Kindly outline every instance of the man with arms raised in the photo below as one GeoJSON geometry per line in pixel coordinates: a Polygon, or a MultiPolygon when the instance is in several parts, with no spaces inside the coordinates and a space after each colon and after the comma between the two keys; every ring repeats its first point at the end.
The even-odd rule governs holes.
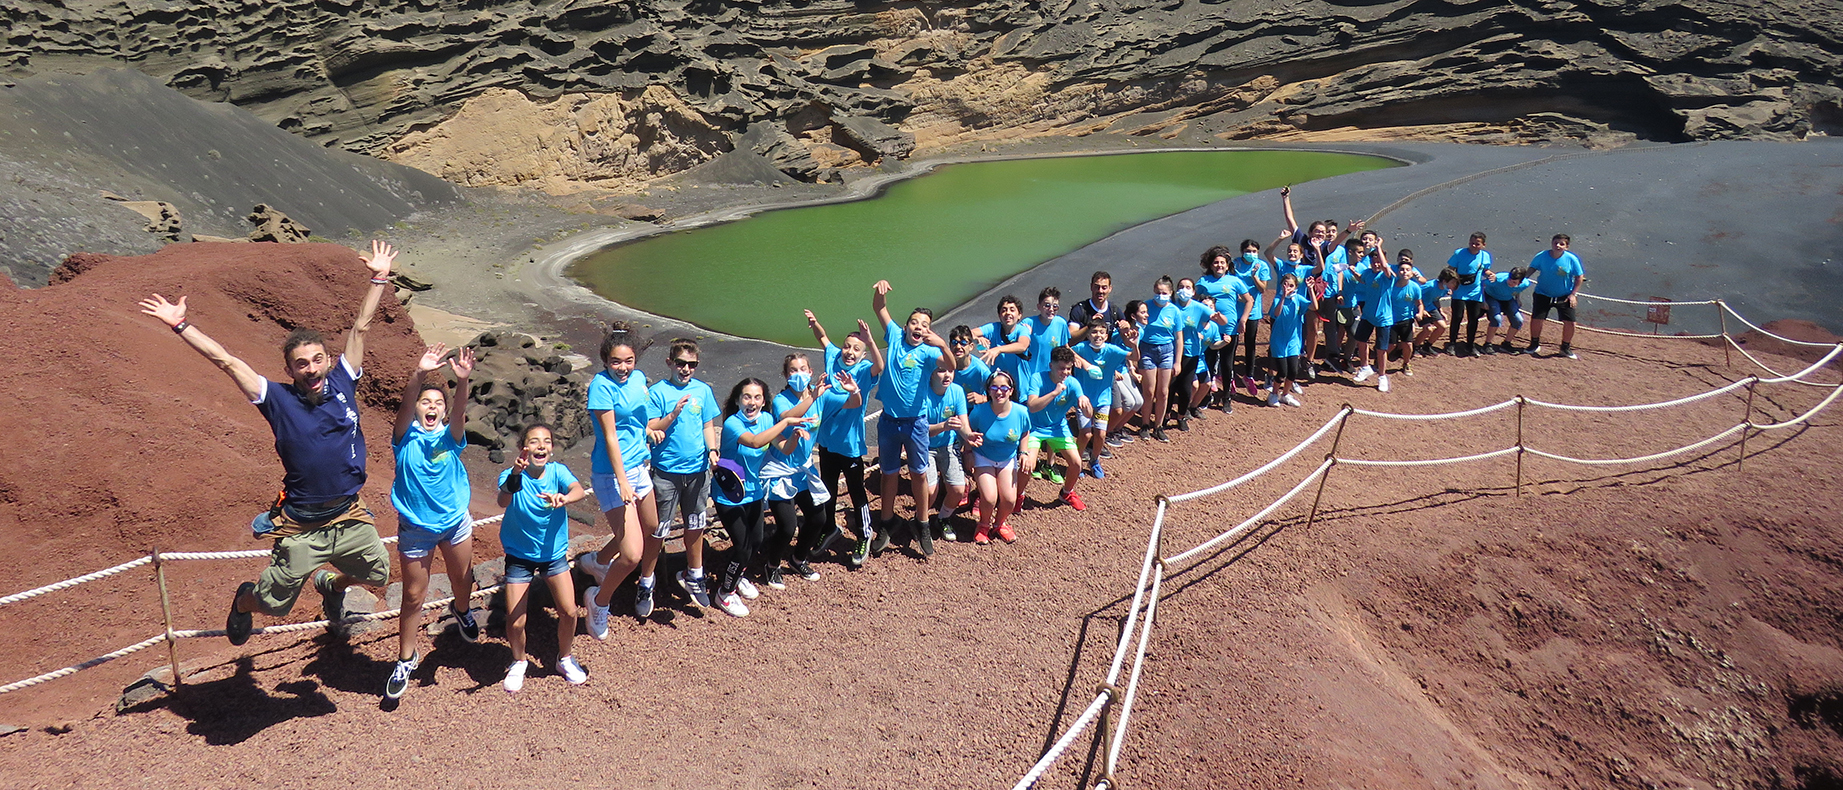
{"type": "Polygon", "coordinates": [[[376,240],[365,263],[372,276],[354,324],[347,334],[344,353],[335,359],[329,355],[324,338],[312,329],[296,328],[283,343],[282,353],[291,383],[270,382],[186,320],[185,297],[173,304],[157,293],[140,303],[143,312],[167,323],[189,346],[223,370],[270,423],[284,469],[283,492],[274,505],[251,521],[256,536],[276,541],[271,563],[254,582],[243,582],[236,591],[225,629],[232,645],[244,645],[251,633],[253,612],[285,617],[311,575],[331,631],[337,634],[345,589],[354,583],[379,587],[389,580],[389,556],[375,529],[373,516],[358,494],[366,479],[366,446],[359,428],[355,382],[362,374],[365,334],[387,286],[395,249],[376,240]],[[320,569],[328,563],[338,570],[320,569]]]}

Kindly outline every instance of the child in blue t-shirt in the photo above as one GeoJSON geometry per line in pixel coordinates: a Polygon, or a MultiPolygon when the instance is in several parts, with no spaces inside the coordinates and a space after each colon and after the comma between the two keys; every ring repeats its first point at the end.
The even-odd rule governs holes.
{"type": "Polygon", "coordinates": [[[399,658],[385,686],[387,699],[400,699],[421,659],[419,653],[421,613],[435,551],[439,549],[454,585],[454,602],[449,606],[462,640],[473,643],[479,639],[479,625],[471,613],[472,519],[468,508],[471,488],[459,454],[465,445],[464,419],[450,420],[445,388],[426,379],[446,363],[457,376],[455,414],[465,415],[470,376],[475,360],[471,349],[464,348],[451,360],[445,362],[446,344],[429,345],[407,384],[394,426],[393,445],[396,458],[396,472],[391,491],[392,504],[399,514],[398,547],[403,580],[402,613],[399,618],[399,658]]]}
{"type": "MultiPolygon", "coordinates": [[[[1025,403],[1030,412],[1031,432],[1020,450],[1018,501],[1021,510],[1030,476],[1022,473],[1036,463],[1039,449],[1046,451],[1045,463],[1052,464],[1056,458],[1062,459],[1067,467],[1057,499],[1078,511],[1085,510],[1085,504],[1075,491],[1083,469],[1075,438],[1070,428],[1068,417],[1071,411],[1078,411],[1089,420],[1093,418],[1092,405],[1082,393],[1079,383],[1072,378],[1076,354],[1069,346],[1059,346],[1052,350],[1049,370],[1041,374],[1037,394],[1029,397],[1025,403]]],[[[1001,535],[1008,543],[1015,539],[1001,535]]]]}
{"type": "Polygon", "coordinates": [[[1474,356],[1479,353],[1476,346],[1478,323],[1484,312],[1483,278],[1491,267],[1492,259],[1486,248],[1486,235],[1480,231],[1469,235],[1468,246],[1454,251],[1447,264],[1456,271],[1458,278],[1452,297],[1452,314],[1450,318],[1448,349],[1454,351],[1456,356],[1474,356]],[[1457,344],[1460,326],[1467,328],[1467,340],[1464,346],[1457,344]]]}
{"type": "Polygon", "coordinates": [[[1422,311],[1418,324],[1421,328],[1415,339],[1416,352],[1426,356],[1432,356],[1436,354],[1432,344],[1448,330],[1448,323],[1440,305],[1440,298],[1450,296],[1457,283],[1458,275],[1453,267],[1448,266],[1442,269],[1433,281],[1420,284],[1422,311]]]}
{"type": "Polygon", "coordinates": [[[1508,353],[1513,355],[1517,350],[1513,344],[1517,333],[1523,326],[1520,298],[1521,293],[1534,285],[1534,281],[1528,279],[1528,270],[1522,267],[1514,267],[1508,272],[1491,274],[1485,281],[1483,291],[1485,299],[1487,320],[1486,337],[1482,352],[1486,354],[1508,353]],[[1496,343],[1495,336],[1507,316],[1510,327],[1505,333],[1501,345],[1496,343]]]}
{"type": "Polygon", "coordinates": [[[1113,326],[1105,315],[1095,315],[1090,318],[1083,342],[1073,347],[1074,353],[1088,363],[1090,374],[1075,376],[1092,408],[1092,416],[1083,418],[1080,423],[1081,431],[1078,444],[1088,450],[1087,474],[1097,479],[1104,479],[1105,473],[1100,462],[1103,457],[1110,457],[1106,441],[1109,430],[1116,380],[1121,375],[1131,357],[1131,351],[1121,343],[1110,342],[1113,326]]]}
{"type": "Polygon", "coordinates": [[[1275,364],[1276,375],[1268,397],[1269,405],[1283,404],[1296,407],[1302,404],[1296,396],[1303,393],[1303,386],[1311,381],[1304,353],[1304,335],[1307,319],[1316,312],[1318,302],[1310,289],[1301,289],[1297,274],[1290,272],[1281,276],[1279,290],[1270,318],[1270,352],[1275,364]],[[1290,388],[1290,392],[1282,393],[1282,388],[1290,388]]]}
{"type": "Polygon", "coordinates": [[[1535,255],[1528,269],[1529,276],[1536,280],[1529,346],[1526,351],[1533,356],[1540,353],[1543,327],[1552,309],[1563,324],[1559,355],[1574,360],[1577,356],[1571,345],[1576,325],[1576,307],[1579,287],[1584,281],[1584,267],[1578,256],[1570,251],[1571,239],[1569,235],[1557,233],[1552,237],[1550,249],[1535,255]]]}
{"type": "MultiPolygon", "coordinates": [[[[868,324],[859,319],[857,331],[846,336],[842,346],[833,345],[824,328],[809,309],[805,313],[810,328],[825,352],[825,377],[834,381],[839,373],[845,373],[863,396],[853,398],[849,406],[840,406],[836,413],[823,413],[815,435],[823,486],[831,495],[825,505],[825,522],[835,524],[839,502],[838,481],[843,476],[851,502],[847,517],[849,528],[856,533],[857,544],[849,560],[852,566],[861,566],[868,556],[871,533],[871,515],[865,480],[864,456],[867,452],[865,430],[865,404],[869,394],[876,391],[884,371],[884,357],[875,342],[868,324]]],[[[836,403],[844,403],[842,396],[836,403]]]]}
{"type": "Polygon", "coordinates": [[[1020,443],[1031,431],[1031,420],[1027,407],[1012,402],[1015,388],[1011,374],[998,368],[987,381],[987,401],[972,408],[969,421],[961,428],[961,439],[972,451],[979,496],[979,517],[973,542],[982,545],[988,544],[995,525],[1001,538],[1014,536],[1007,523],[1016,509],[1017,497],[1015,482],[1020,443]]]}
{"type": "Polygon", "coordinates": [[[932,374],[926,403],[931,461],[927,474],[929,489],[938,493],[939,504],[928,524],[917,527],[917,538],[924,556],[934,555],[933,535],[938,532],[946,540],[954,541],[959,539],[949,520],[966,498],[967,484],[961,449],[958,442],[959,427],[966,420],[970,405],[964,389],[956,380],[956,369],[936,369],[932,374]]]}
{"type": "Polygon", "coordinates": [[[587,673],[570,653],[579,612],[567,554],[569,536],[566,506],[587,496],[577,478],[562,463],[552,462],[553,432],[547,424],[535,423],[524,428],[519,441],[520,454],[511,468],[500,474],[497,502],[505,511],[499,534],[505,554],[504,592],[506,609],[506,636],[514,658],[502,684],[509,693],[521,690],[528,667],[525,633],[529,584],[541,577],[547,585],[558,613],[558,670],[572,685],[586,683],[587,673]]]}

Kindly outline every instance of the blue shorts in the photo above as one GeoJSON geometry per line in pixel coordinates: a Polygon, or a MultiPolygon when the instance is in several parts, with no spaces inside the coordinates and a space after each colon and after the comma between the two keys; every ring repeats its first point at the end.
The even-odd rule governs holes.
{"type": "Polygon", "coordinates": [[[1158,369],[1169,370],[1176,368],[1176,350],[1175,343],[1155,344],[1140,343],[1139,347],[1140,357],[1140,369],[1146,371],[1158,369]]]}
{"type": "Polygon", "coordinates": [[[897,418],[886,412],[879,417],[878,432],[879,466],[883,474],[896,474],[902,467],[902,453],[905,448],[908,454],[908,467],[912,475],[924,475],[930,466],[931,456],[928,431],[929,425],[926,417],[897,418]]]}
{"type": "Polygon", "coordinates": [[[431,530],[406,521],[399,521],[398,538],[398,550],[405,559],[419,559],[429,556],[438,544],[461,545],[471,540],[473,524],[471,517],[464,517],[462,523],[445,530],[431,530]]]}
{"type": "Polygon", "coordinates": [[[505,569],[503,583],[508,584],[528,584],[541,577],[546,579],[570,572],[568,556],[561,556],[551,561],[534,561],[508,554],[504,558],[505,569]]]}
{"type": "MultiPolygon", "coordinates": [[[[631,503],[621,501],[619,481],[614,474],[591,474],[591,481],[593,492],[604,513],[631,503]]],[[[643,499],[653,490],[654,484],[652,475],[647,465],[639,465],[625,469],[625,478],[633,490],[636,499],[643,499]]]]}
{"type": "Polygon", "coordinates": [[[1509,315],[1511,327],[1520,329],[1524,324],[1520,308],[1520,301],[1516,299],[1506,300],[1497,299],[1487,296],[1485,300],[1487,317],[1490,327],[1502,327],[1501,316],[1509,315]]]}

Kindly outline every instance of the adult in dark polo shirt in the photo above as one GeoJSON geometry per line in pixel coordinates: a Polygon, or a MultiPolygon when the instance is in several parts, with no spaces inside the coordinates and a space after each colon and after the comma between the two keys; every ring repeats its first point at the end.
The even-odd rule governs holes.
{"type": "Polygon", "coordinates": [[[282,352],[290,383],[269,381],[186,320],[185,297],[172,304],[159,294],[141,302],[143,312],[165,321],[187,344],[226,373],[270,423],[284,471],[283,490],[274,505],[251,521],[255,536],[274,540],[272,559],[257,581],[239,585],[225,628],[232,644],[241,645],[251,636],[253,611],[282,617],[291,610],[303,586],[310,578],[322,600],[330,631],[338,632],[345,588],[355,583],[379,587],[389,580],[389,557],[375,528],[373,516],[358,494],[366,478],[366,447],[359,427],[355,381],[362,375],[365,333],[385,291],[396,252],[387,244],[374,241],[371,254],[363,259],[372,276],[354,324],[347,334],[344,355],[330,357],[324,338],[313,329],[296,329],[283,341],[282,352]]]}

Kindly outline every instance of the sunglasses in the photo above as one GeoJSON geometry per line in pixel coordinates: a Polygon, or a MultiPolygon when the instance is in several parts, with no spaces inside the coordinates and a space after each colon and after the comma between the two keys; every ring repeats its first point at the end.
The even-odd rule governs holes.
{"type": "Polygon", "coordinates": [[[695,369],[699,366],[699,362],[696,360],[690,360],[676,359],[672,361],[672,365],[676,367],[687,367],[691,369],[695,369]]]}
{"type": "Polygon", "coordinates": [[[993,385],[987,388],[992,392],[996,392],[1009,393],[1013,391],[1012,387],[1004,385],[993,385]]]}
{"type": "Polygon", "coordinates": [[[972,345],[972,341],[968,340],[952,340],[950,345],[957,346],[968,346],[972,345]]]}

